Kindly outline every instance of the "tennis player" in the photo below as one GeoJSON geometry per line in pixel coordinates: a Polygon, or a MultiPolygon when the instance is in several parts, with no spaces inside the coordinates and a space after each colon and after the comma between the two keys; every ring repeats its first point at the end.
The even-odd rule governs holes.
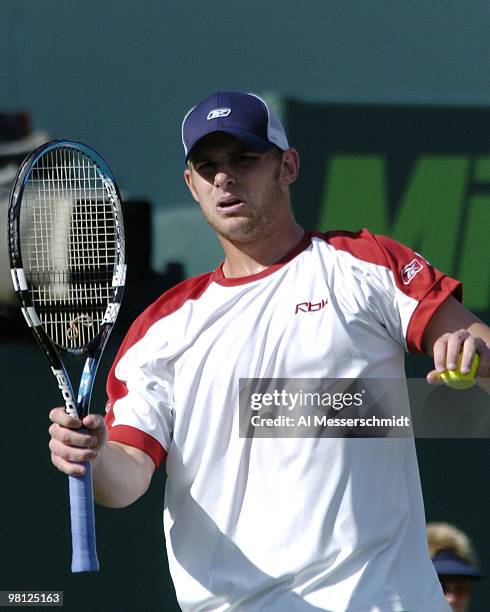
{"type": "Polygon", "coordinates": [[[95,497],[100,504],[113,507],[127,506],[145,493],[155,468],[165,461],[167,474],[164,519],[169,565],[180,605],[185,611],[312,612],[316,610],[370,612],[441,612],[449,610],[427,551],[424,511],[413,439],[405,438],[239,437],[239,383],[243,378],[404,378],[404,350],[432,354],[435,364],[427,379],[435,383],[441,370],[455,368],[460,350],[463,354],[462,370],[468,369],[476,352],[480,355],[479,377],[490,375],[490,329],[461,304],[461,284],[441,273],[410,249],[386,237],[373,235],[369,231],[313,233],[300,229],[291,212],[289,188],[299,173],[299,153],[289,146],[282,124],[263,100],[253,94],[224,92],[212,95],[188,112],[181,127],[186,163],[184,175],[187,186],[222,245],[226,258],[214,271],[187,280],[165,293],[136,320],[122,345],[109,376],[106,419],[94,413],[83,420],[90,434],[77,432],[81,423],[58,408],[51,411],[50,446],[54,466],[68,474],[82,474],[80,461],[93,460],[95,497]]]}

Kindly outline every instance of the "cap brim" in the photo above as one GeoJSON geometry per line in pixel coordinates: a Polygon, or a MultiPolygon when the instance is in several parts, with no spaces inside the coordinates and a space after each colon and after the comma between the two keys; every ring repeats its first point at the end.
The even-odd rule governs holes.
{"type": "Polygon", "coordinates": [[[192,153],[196,145],[209,135],[220,132],[228,134],[236,138],[248,146],[252,150],[260,152],[264,152],[271,149],[274,145],[268,141],[260,138],[247,132],[231,128],[221,128],[209,132],[197,139],[190,147],[185,159],[188,160],[192,153]]]}
{"type": "Polygon", "coordinates": [[[438,575],[453,575],[470,577],[474,579],[480,579],[482,576],[478,570],[465,562],[455,559],[433,559],[434,566],[438,575]]]}

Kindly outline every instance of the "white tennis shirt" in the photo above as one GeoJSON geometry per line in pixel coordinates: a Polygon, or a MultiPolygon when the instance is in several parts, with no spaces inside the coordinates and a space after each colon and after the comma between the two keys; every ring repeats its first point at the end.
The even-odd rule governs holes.
{"type": "Polygon", "coordinates": [[[258,274],[227,280],[220,270],[187,280],[165,293],[136,320],[123,343],[109,377],[107,419],[110,439],[139,448],[151,456],[157,466],[166,458],[167,478],[165,496],[164,525],[170,569],[180,605],[184,611],[313,612],[317,610],[369,612],[440,612],[449,610],[427,552],[424,510],[413,439],[240,438],[238,430],[238,391],[240,378],[404,378],[404,349],[421,352],[424,329],[437,308],[451,294],[460,292],[460,284],[431,267],[421,256],[391,239],[364,231],[355,232],[306,233],[300,244],[283,260],[258,274]]]}

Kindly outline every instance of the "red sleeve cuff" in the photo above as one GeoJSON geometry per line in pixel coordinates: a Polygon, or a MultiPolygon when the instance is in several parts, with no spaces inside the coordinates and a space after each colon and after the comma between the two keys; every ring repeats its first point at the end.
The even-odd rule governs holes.
{"type": "Polygon", "coordinates": [[[412,315],[407,331],[407,348],[409,352],[418,353],[425,353],[423,342],[423,338],[425,330],[430,320],[440,306],[449,296],[454,295],[460,302],[462,299],[462,283],[447,276],[443,276],[429,291],[420,302],[412,315]]]}
{"type": "Polygon", "coordinates": [[[157,440],[148,434],[134,427],[126,425],[117,425],[108,429],[109,441],[113,441],[137,448],[148,454],[155,464],[157,469],[167,456],[167,452],[157,440]]]}

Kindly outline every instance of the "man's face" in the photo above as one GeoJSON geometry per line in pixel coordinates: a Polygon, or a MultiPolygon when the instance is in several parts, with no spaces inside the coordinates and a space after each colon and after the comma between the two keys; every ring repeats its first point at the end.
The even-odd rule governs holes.
{"type": "Polygon", "coordinates": [[[451,605],[452,612],[467,612],[471,596],[474,581],[470,578],[462,576],[457,576],[441,575],[439,577],[446,601],[451,605]]]}
{"type": "Polygon", "coordinates": [[[259,237],[277,230],[287,217],[291,216],[288,185],[296,178],[298,169],[297,153],[292,149],[283,153],[274,148],[265,152],[253,151],[237,139],[224,133],[216,132],[202,139],[194,149],[191,156],[189,168],[185,169],[185,179],[194,199],[200,204],[203,214],[208,222],[221,237],[234,242],[250,242],[259,237]]]}

